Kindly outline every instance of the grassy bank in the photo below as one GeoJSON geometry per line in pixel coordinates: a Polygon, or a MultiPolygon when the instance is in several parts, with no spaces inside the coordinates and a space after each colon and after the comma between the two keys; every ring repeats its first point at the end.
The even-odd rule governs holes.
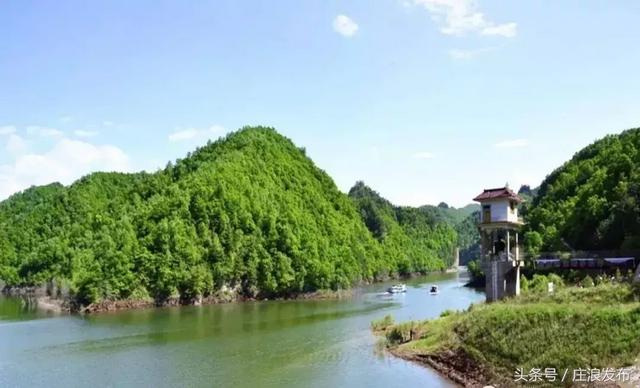
{"type": "Polygon", "coordinates": [[[473,305],[465,312],[447,312],[435,320],[394,324],[390,317],[372,324],[372,329],[385,337],[387,348],[397,356],[424,363],[440,371],[462,385],[473,386],[490,383],[514,387],[514,372],[520,367],[527,373],[533,368],[555,368],[558,372],[580,368],[621,368],[635,364],[640,353],[640,305],[637,292],[628,284],[601,284],[590,288],[563,287],[550,295],[531,289],[520,297],[496,303],[473,305]]]}

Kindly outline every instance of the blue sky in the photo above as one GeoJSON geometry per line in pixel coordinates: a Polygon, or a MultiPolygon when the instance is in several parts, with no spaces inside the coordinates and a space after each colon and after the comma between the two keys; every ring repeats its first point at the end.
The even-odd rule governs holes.
{"type": "Polygon", "coordinates": [[[296,142],[346,191],[357,180],[362,180],[397,204],[417,205],[442,201],[458,206],[466,204],[485,187],[537,183],[580,148],[605,135],[640,125],[640,2],[563,1],[512,2],[451,0],[301,1],[66,1],[46,2],[7,0],[0,2],[0,199],[31,185],[57,181],[67,184],[92,170],[154,170],[211,139],[248,124],[271,125],[296,142]]]}

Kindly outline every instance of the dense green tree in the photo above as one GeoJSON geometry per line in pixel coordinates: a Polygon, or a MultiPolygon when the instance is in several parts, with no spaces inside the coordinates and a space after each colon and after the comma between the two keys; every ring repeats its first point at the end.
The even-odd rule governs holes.
{"type": "Polygon", "coordinates": [[[570,249],[585,250],[640,249],[640,129],[630,129],[618,135],[610,135],[592,144],[575,154],[573,158],[550,174],[543,182],[526,213],[528,225],[527,243],[533,250],[566,250],[570,249]]]}
{"type": "Polygon", "coordinates": [[[366,226],[381,244],[382,252],[387,261],[386,265],[393,265],[387,269],[402,275],[414,273],[422,273],[435,269],[442,269],[451,266],[457,241],[457,235],[453,226],[440,216],[440,212],[452,209],[441,207],[424,207],[420,208],[402,207],[396,207],[362,182],[357,182],[355,186],[350,190],[349,195],[358,209],[366,226]]]}
{"type": "Polygon", "coordinates": [[[96,173],[86,176],[67,187],[57,184],[31,188],[0,203],[0,280],[11,286],[41,285],[53,281],[66,282],[77,301],[84,304],[106,299],[119,299],[149,296],[160,301],[177,296],[187,302],[209,295],[224,287],[237,288],[246,296],[280,296],[321,289],[335,289],[403,274],[443,269],[450,264],[457,236],[453,228],[431,209],[396,208],[378,196],[349,197],[339,191],[330,177],[314,165],[302,150],[271,128],[245,128],[200,148],[153,174],[96,173]]]}

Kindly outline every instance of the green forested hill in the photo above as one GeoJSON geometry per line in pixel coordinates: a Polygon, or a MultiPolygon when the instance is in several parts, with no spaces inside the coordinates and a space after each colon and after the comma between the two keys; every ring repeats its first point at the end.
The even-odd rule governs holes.
{"type": "Polygon", "coordinates": [[[245,128],[203,147],[159,172],[151,174],[94,173],[67,187],[56,184],[31,188],[0,203],[0,279],[8,285],[40,285],[51,281],[67,285],[77,300],[85,304],[100,300],[150,297],[160,300],[178,296],[186,301],[209,294],[225,286],[236,287],[246,296],[275,296],[322,289],[347,287],[355,283],[411,273],[445,268],[449,263],[456,236],[454,230],[412,210],[394,209],[395,220],[387,219],[387,214],[371,218],[362,212],[361,203],[340,192],[330,177],[314,165],[302,150],[270,128],[245,128]],[[375,226],[376,220],[381,221],[381,230],[375,226]]]}
{"type": "Polygon", "coordinates": [[[437,221],[447,223],[453,227],[457,234],[457,245],[460,249],[460,264],[465,265],[471,260],[475,259],[479,254],[479,244],[480,238],[477,228],[477,223],[479,219],[480,204],[469,204],[460,208],[449,207],[446,203],[440,203],[437,207],[428,205],[420,207],[421,210],[431,215],[437,221]]]}
{"type": "Polygon", "coordinates": [[[454,228],[448,223],[440,219],[433,213],[426,209],[407,207],[396,207],[362,182],[358,182],[349,192],[349,196],[353,201],[368,229],[381,246],[385,260],[395,263],[399,272],[408,274],[422,272],[426,269],[444,269],[453,263],[453,254],[457,241],[457,236],[454,228]]]}
{"type": "Polygon", "coordinates": [[[480,257],[480,236],[477,226],[480,220],[480,208],[469,215],[455,226],[458,236],[458,246],[460,249],[460,265],[466,265],[471,261],[480,257]]]}
{"type": "Polygon", "coordinates": [[[419,207],[423,210],[432,214],[435,219],[446,222],[452,225],[456,225],[461,223],[475,212],[480,210],[480,205],[475,203],[471,203],[463,207],[459,208],[452,207],[442,201],[438,206],[426,205],[419,207]]]}
{"type": "Polygon", "coordinates": [[[575,249],[590,250],[635,249],[640,248],[640,129],[630,129],[618,135],[610,135],[592,144],[580,151],[569,161],[554,171],[545,179],[527,212],[528,231],[525,237],[530,250],[560,250],[575,249]]]}

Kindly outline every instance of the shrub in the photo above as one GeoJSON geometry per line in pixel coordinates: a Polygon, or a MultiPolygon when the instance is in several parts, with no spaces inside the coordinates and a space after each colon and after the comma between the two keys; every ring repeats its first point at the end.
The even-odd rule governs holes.
{"type": "Polygon", "coordinates": [[[525,293],[528,292],[529,288],[529,282],[525,275],[521,275],[520,278],[520,286],[521,292],[525,293]]]}
{"type": "Polygon", "coordinates": [[[391,315],[387,315],[379,320],[375,320],[371,322],[371,329],[375,332],[384,331],[394,324],[394,319],[391,315]]]}
{"type": "Polygon", "coordinates": [[[450,309],[446,309],[448,310],[444,310],[440,315],[440,317],[446,317],[456,313],[456,312],[450,309]]]}
{"type": "Polygon", "coordinates": [[[621,282],[625,279],[624,278],[619,268],[617,268],[615,272],[615,279],[617,282],[621,282]]]}
{"type": "Polygon", "coordinates": [[[588,275],[586,275],[581,282],[581,286],[589,288],[590,287],[594,287],[595,285],[594,281],[592,277],[588,275]]]}
{"type": "Polygon", "coordinates": [[[386,338],[389,344],[394,345],[402,344],[420,338],[422,333],[418,322],[411,321],[405,323],[396,325],[391,328],[386,334],[386,338]]]}
{"type": "Polygon", "coordinates": [[[548,284],[549,282],[554,284],[554,289],[562,288],[565,284],[563,278],[558,275],[554,273],[551,273],[547,275],[547,280],[548,284]]]}
{"type": "Polygon", "coordinates": [[[528,286],[528,289],[530,292],[541,293],[547,292],[548,288],[548,279],[545,275],[535,274],[534,274],[532,279],[528,286]]]}

